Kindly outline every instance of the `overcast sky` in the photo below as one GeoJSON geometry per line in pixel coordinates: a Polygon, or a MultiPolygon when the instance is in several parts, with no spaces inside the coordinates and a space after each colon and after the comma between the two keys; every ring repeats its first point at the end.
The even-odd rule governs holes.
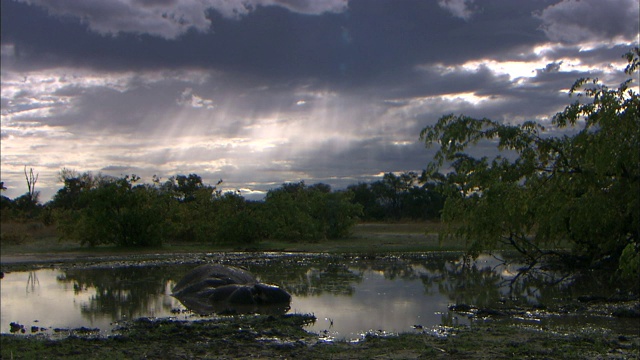
{"type": "Polygon", "coordinates": [[[36,188],[45,202],[63,185],[56,178],[62,168],[114,175],[137,174],[147,183],[155,173],[163,179],[179,174],[197,173],[210,185],[223,178],[224,189],[240,189],[247,198],[255,197],[286,182],[327,183],[337,190],[350,184],[373,181],[385,172],[422,171],[435,152],[419,142],[419,131],[449,113],[491,118],[514,124],[533,119],[548,124],[550,117],[572,101],[566,91],[578,77],[597,77],[614,87],[625,79],[623,54],[638,43],[639,13],[638,0],[384,0],[2,0],[1,17],[1,177],[8,189],[5,195],[14,198],[28,191],[23,172],[25,165],[40,175],[36,188]]]}

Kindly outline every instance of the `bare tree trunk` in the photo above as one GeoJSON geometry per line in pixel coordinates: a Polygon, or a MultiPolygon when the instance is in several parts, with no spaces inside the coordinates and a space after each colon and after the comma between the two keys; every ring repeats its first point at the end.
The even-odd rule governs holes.
{"type": "Polygon", "coordinates": [[[32,202],[35,202],[36,198],[36,195],[35,186],[39,176],[39,173],[34,176],[33,169],[31,167],[28,173],[25,164],[24,171],[25,176],[27,183],[29,196],[32,202]]]}

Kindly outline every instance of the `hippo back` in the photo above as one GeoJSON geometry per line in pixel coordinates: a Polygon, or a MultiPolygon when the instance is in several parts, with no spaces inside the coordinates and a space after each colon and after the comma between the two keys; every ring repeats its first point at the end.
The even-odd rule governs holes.
{"type": "Polygon", "coordinates": [[[184,292],[185,290],[198,288],[200,284],[204,284],[213,281],[217,282],[218,286],[229,284],[253,284],[257,282],[257,280],[253,275],[246,271],[236,267],[230,266],[226,266],[215,264],[205,264],[194,269],[188,273],[174,286],[173,290],[174,294],[184,292]]]}

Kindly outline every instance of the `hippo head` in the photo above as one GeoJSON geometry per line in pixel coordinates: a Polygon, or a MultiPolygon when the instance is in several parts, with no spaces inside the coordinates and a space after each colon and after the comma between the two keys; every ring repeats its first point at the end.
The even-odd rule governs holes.
{"type": "Polygon", "coordinates": [[[289,303],[291,300],[291,295],[287,292],[279,287],[265,284],[258,283],[254,285],[255,299],[258,304],[276,304],[289,303]]]}
{"type": "Polygon", "coordinates": [[[218,287],[207,292],[206,295],[211,302],[216,302],[225,301],[230,304],[239,305],[248,305],[252,304],[261,305],[287,304],[291,301],[291,295],[284,290],[276,286],[257,283],[250,285],[244,285],[232,284],[218,287]]]}

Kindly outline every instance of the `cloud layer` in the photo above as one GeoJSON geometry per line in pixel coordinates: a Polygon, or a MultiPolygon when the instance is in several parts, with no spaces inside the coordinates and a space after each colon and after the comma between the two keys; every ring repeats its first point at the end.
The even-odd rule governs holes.
{"type": "Polygon", "coordinates": [[[87,26],[90,30],[103,35],[116,35],[124,33],[147,34],[168,39],[175,39],[191,30],[199,32],[210,32],[212,24],[208,14],[212,10],[226,18],[235,19],[245,16],[260,7],[276,6],[284,8],[292,12],[313,15],[317,15],[329,12],[343,12],[347,6],[346,1],[342,0],[315,1],[309,0],[246,0],[239,1],[217,0],[204,0],[200,1],[186,0],[128,0],[112,1],[90,0],[85,1],[65,0],[48,1],[44,0],[17,0],[41,8],[54,17],[76,19],[87,26]]]}
{"type": "Polygon", "coordinates": [[[531,119],[548,123],[550,117],[570,101],[565,91],[578,77],[593,76],[615,85],[625,79],[622,55],[638,40],[638,5],[635,0],[591,1],[442,0],[437,2],[378,0],[329,1],[295,0],[194,1],[180,0],[64,1],[23,0],[2,2],[2,130],[2,180],[10,188],[6,195],[14,197],[26,192],[22,171],[25,165],[40,173],[39,187],[45,201],[60,185],[55,178],[61,167],[119,175],[133,172],[148,180],[153,173],[165,178],[180,173],[198,173],[213,184],[221,177],[228,188],[244,189],[245,194],[259,194],[286,181],[327,182],[337,188],[360,181],[370,181],[389,171],[421,171],[433,153],[417,141],[420,129],[448,113],[461,113],[515,123],[531,119]]]}

